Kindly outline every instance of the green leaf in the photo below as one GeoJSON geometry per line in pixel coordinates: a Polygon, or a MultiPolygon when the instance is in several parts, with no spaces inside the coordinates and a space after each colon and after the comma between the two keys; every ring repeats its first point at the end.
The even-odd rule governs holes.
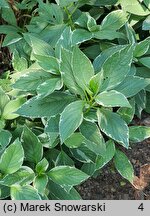
{"type": "Polygon", "coordinates": [[[103,20],[101,24],[101,30],[108,30],[106,29],[110,30],[115,31],[121,28],[127,21],[127,15],[123,12],[125,11],[120,10],[116,10],[111,12],[103,19],[103,20]]]}
{"type": "Polygon", "coordinates": [[[87,57],[91,59],[95,59],[99,54],[101,52],[100,45],[99,44],[95,44],[90,46],[84,47],[86,48],[82,51],[86,54],[87,57]]]}
{"type": "MultiPolygon", "coordinates": [[[[80,130],[82,134],[88,141],[92,142],[91,144],[87,143],[87,148],[89,145],[89,149],[92,150],[96,150],[94,151],[96,154],[100,154],[103,155],[106,149],[106,148],[105,144],[104,139],[98,127],[95,122],[86,121],[84,120],[80,126],[80,130]],[[93,149],[91,149],[91,146],[93,142],[93,149]]],[[[85,142],[86,144],[86,141],[85,142]]]]}
{"type": "MultiPolygon", "coordinates": [[[[150,69],[145,67],[137,67],[136,71],[136,75],[143,78],[150,78],[150,69]]],[[[145,88],[146,91],[150,91],[150,85],[147,85],[145,88]]]]}
{"type": "Polygon", "coordinates": [[[100,72],[102,68],[103,65],[107,59],[108,59],[114,54],[120,51],[126,47],[127,46],[121,45],[114,45],[116,46],[112,46],[106,49],[99,54],[94,60],[93,65],[96,72],[100,72]]]}
{"type": "Polygon", "coordinates": [[[50,118],[47,123],[45,127],[45,131],[48,135],[50,139],[49,146],[49,147],[53,147],[53,144],[56,140],[59,134],[59,124],[60,116],[58,115],[55,116],[50,118]]]}
{"type": "MultiPolygon", "coordinates": [[[[12,32],[10,33],[9,34],[5,36],[5,38],[3,42],[3,47],[8,46],[10,46],[14,44],[14,45],[18,42],[22,40],[22,36],[15,32],[14,33],[12,32]]],[[[22,71],[21,64],[20,66],[20,67],[22,71]]]]}
{"type": "MultiPolygon", "coordinates": [[[[149,98],[148,96],[147,96],[149,92],[144,91],[146,90],[142,90],[137,94],[135,96],[135,106],[136,104],[135,111],[135,115],[136,115],[140,118],[141,118],[141,114],[144,109],[146,108],[149,98]]],[[[147,108],[146,111],[148,112],[147,108]]]]}
{"type": "Polygon", "coordinates": [[[70,103],[75,100],[75,97],[66,93],[60,92],[55,92],[43,98],[35,97],[34,97],[29,100],[19,108],[16,112],[18,114],[22,116],[34,118],[34,117],[38,118],[43,117],[50,117],[58,114],[62,112],[65,107],[70,103]]]}
{"type": "Polygon", "coordinates": [[[129,97],[131,97],[135,95],[143,89],[148,85],[150,84],[150,79],[146,79],[136,76],[127,76],[123,81],[122,83],[121,83],[117,86],[115,88],[116,91],[120,92],[128,98],[129,97]]]}
{"type": "Polygon", "coordinates": [[[76,81],[80,87],[84,90],[86,90],[90,80],[94,74],[94,69],[91,62],[85,55],[84,53],[83,55],[83,51],[82,53],[79,48],[75,47],[73,51],[72,61],[73,71],[74,76],[76,80],[76,81]]]}
{"type": "Polygon", "coordinates": [[[126,155],[122,152],[118,150],[117,149],[115,155],[114,160],[115,166],[118,171],[121,175],[123,177],[129,181],[130,182],[132,182],[134,177],[134,171],[132,165],[126,155]]]}
{"type": "Polygon", "coordinates": [[[95,146],[94,145],[94,144],[93,142],[91,146],[91,143],[92,142],[86,142],[88,143],[83,143],[77,148],[71,148],[70,151],[72,155],[75,159],[76,160],[77,160],[83,163],[95,162],[96,158],[97,155],[94,153],[95,149],[93,148],[96,146],[97,147],[95,143],[95,146]],[[91,147],[91,150],[90,148],[91,147]]]}
{"type": "Polygon", "coordinates": [[[150,15],[148,16],[147,17],[143,22],[142,29],[143,30],[150,30],[150,15]]]}
{"type": "Polygon", "coordinates": [[[127,107],[131,108],[131,106],[125,96],[119,92],[114,90],[110,90],[112,91],[105,91],[99,94],[95,97],[95,101],[100,105],[104,106],[105,107],[127,107]]]}
{"type": "Polygon", "coordinates": [[[140,1],[136,0],[129,0],[123,1],[125,0],[120,0],[121,5],[123,9],[124,10],[132,14],[134,14],[140,16],[145,16],[149,14],[149,11],[143,4],[142,5],[140,1]]]}
{"type": "Polygon", "coordinates": [[[132,120],[134,116],[135,112],[135,101],[133,97],[129,102],[131,103],[129,104],[133,107],[130,108],[122,107],[117,110],[117,112],[126,123],[129,124],[132,120]]]}
{"type": "Polygon", "coordinates": [[[80,200],[81,198],[81,197],[77,191],[73,188],[68,192],[67,193],[65,189],[58,184],[55,183],[51,181],[49,181],[48,186],[50,193],[51,194],[48,194],[52,196],[52,199],[59,200],[80,200]]]}
{"type": "Polygon", "coordinates": [[[55,57],[51,56],[46,56],[34,55],[35,57],[38,61],[38,63],[42,68],[43,69],[48,72],[51,72],[53,74],[59,74],[59,63],[57,59],[55,57]]]}
{"type": "Polygon", "coordinates": [[[144,58],[140,58],[139,61],[141,63],[148,68],[150,68],[150,57],[142,57],[144,58]]]}
{"type": "Polygon", "coordinates": [[[0,182],[2,185],[9,186],[9,187],[16,184],[25,185],[32,183],[33,179],[34,179],[35,175],[32,169],[28,167],[24,166],[21,167],[21,168],[14,173],[6,175],[1,181],[0,179],[0,182]]]}
{"type": "Polygon", "coordinates": [[[32,186],[28,185],[24,186],[17,185],[13,185],[11,188],[11,199],[14,200],[41,200],[41,198],[38,193],[36,189],[35,190],[32,186]]]}
{"type": "Polygon", "coordinates": [[[88,4],[95,6],[102,6],[113,5],[118,2],[116,1],[118,0],[100,0],[102,1],[98,0],[88,0],[88,4]]]}
{"type": "Polygon", "coordinates": [[[75,133],[74,133],[68,138],[64,141],[64,143],[67,147],[72,148],[77,148],[82,144],[85,139],[82,135],[81,133],[77,132],[75,133]]]}
{"type": "Polygon", "coordinates": [[[74,46],[78,44],[82,43],[91,39],[92,37],[92,33],[84,29],[77,29],[73,31],[72,36],[72,46],[74,46]]]}
{"type": "Polygon", "coordinates": [[[14,143],[9,146],[4,152],[1,157],[0,162],[0,169],[2,173],[6,174],[10,174],[16,172],[21,166],[23,162],[24,158],[24,152],[21,144],[19,140],[18,139],[14,141],[14,143]]]}
{"type": "Polygon", "coordinates": [[[48,168],[49,164],[46,158],[44,158],[39,162],[38,163],[36,166],[36,171],[40,176],[40,174],[44,174],[48,168]]]}
{"type": "Polygon", "coordinates": [[[47,2],[45,3],[42,2],[44,1],[38,0],[39,4],[39,8],[38,9],[40,16],[40,20],[54,25],[61,24],[63,23],[63,12],[59,6],[55,4],[47,2]]]}
{"type": "Polygon", "coordinates": [[[16,118],[20,115],[16,114],[15,115],[15,111],[24,103],[26,99],[21,97],[18,98],[14,100],[9,101],[4,108],[3,112],[2,117],[3,118],[7,120],[11,120],[16,118]]]}
{"type": "MultiPolygon", "coordinates": [[[[59,25],[47,25],[47,27],[41,31],[43,32],[40,33],[40,37],[44,40],[48,42],[53,48],[55,48],[57,43],[61,36],[63,32],[66,27],[66,24],[63,24],[59,25]]],[[[58,14],[58,11],[57,12],[58,14]]]]}
{"type": "Polygon", "coordinates": [[[72,60],[72,52],[69,51],[63,48],[61,50],[61,56],[60,69],[62,77],[64,84],[68,87],[71,92],[77,94],[81,94],[81,95],[83,94],[82,89],[81,89],[76,81],[75,77],[74,76],[71,62],[72,60]]]}
{"type": "Polygon", "coordinates": [[[75,130],[79,127],[83,120],[83,110],[84,102],[80,100],[76,101],[71,103],[67,106],[66,107],[62,113],[60,119],[59,128],[61,143],[62,143],[75,132],[75,130]]]}
{"type": "Polygon", "coordinates": [[[95,163],[91,162],[87,163],[84,163],[81,168],[82,171],[91,176],[96,172],[94,171],[97,171],[95,163]]]}
{"type": "MultiPolygon", "coordinates": [[[[150,113],[150,92],[146,92],[146,95],[143,96],[147,96],[143,98],[145,99],[141,102],[145,102],[141,105],[143,105],[142,108],[144,108],[147,113],[150,113]]],[[[138,100],[139,102],[141,98],[139,98],[138,100]]],[[[141,110],[142,110],[142,109],[141,108],[141,110]]],[[[141,117],[141,116],[140,115],[140,117],[141,117]]]]}
{"type": "Polygon", "coordinates": [[[46,56],[46,57],[53,56],[54,54],[54,52],[51,46],[43,40],[41,40],[41,39],[30,34],[26,33],[25,35],[24,33],[24,37],[27,42],[28,42],[32,49],[32,51],[35,55],[46,56]]]}
{"type": "Polygon", "coordinates": [[[89,176],[78,169],[74,168],[76,167],[64,166],[58,166],[54,168],[49,171],[48,174],[49,178],[54,182],[60,185],[65,186],[65,185],[69,186],[73,187],[71,186],[77,185],[86,180],[89,176]]]}
{"type": "Polygon", "coordinates": [[[141,142],[146,139],[150,137],[150,127],[144,126],[130,126],[129,129],[129,139],[130,141],[135,143],[137,142],[141,142]]]}
{"type": "Polygon", "coordinates": [[[1,87],[0,88],[0,116],[3,112],[3,110],[6,105],[10,100],[8,96],[7,96],[1,87]]]}
{"type": "Polygon", "coordinates": [[[128,148],[129,144],[129,130],[127,125],[125,121],[116,113],[111,112],[110,110],[104,109],[98,109],[97,113],[98,117],[98,123],[100,127],[101,130],[109,137],[113,139],[126,148],[128,148]]]}
{"type": "Polygon", "coordinates": [[[72,42],[72,31],[70,26],[66,26],[59,39],[57,42],[56,46],[55,47],[55,54],[57,58],[61,60],[61,49],[67,50],[70,51],[68,50],[72,51],[72,46],[71,48],[72,42]]]}
{"type": "Polygon", "coordinates": [[[76,2],[78,2],[78,0],[56,0],[56,3],[62,7],[64,7],[68,6],[73,3],[76,2]]]}
{"type": "Polygon", "coordinates": [[[9,8],[10,7],[6,0],[1,0],[0,3],[0,7],[5,8],[9,8]]]}
{"type": "Polygon", "coordinates": [[[23,149],[24,147],[25,156],[25,160],[29,161],[30,162],[37,163],[41,160],[43,153],[43,149],[42,145],[36,135],[26,126],[25,126],[21,137],[22,141],[23,149]]]}
{"type": "Polygon", "coordinates": [[[97,94],[100,90],[101,85],[103,81],[103,74],[99,72],[100,73],[98,73],[91,78],[89,84],[90,90],[97,95],[97,94]]]}
{"type": "Polygon", "coordinates": [[[139,57],[143,55],[148,51],[150,44],[150,38],[146,38],[146,39],[138,43],[135,48],[134,53],[134,57],[139,57]]]}
{"type": "Polygon", "coordinates": [[[7,8],[8,7],[4,7],[3,6],[2,11],[1,15],[2,13],[2,18],[9,24],[13,26],[17,26],[17,22],[13,9],[11,7],[7,8]]]}
{"type": "Polygon", "coordinates": [[[9,197],[10,197],[10,188],[6,186],[2,185],[0,185],[0,200],[3,200],[9,197]]]}
{"type": "Polygon", "coordinates": [[[100,30],[96,32],[93,32],[93,37],[97,39],[104,40],[113,40],[117,38],[119,38],[126,39],[125,35],[121,32],[119,32],[108,30],[100,30]]]}
{"type": "Polygon", "coordinates": [[[12,60],[12,65],[14,70],[19,72],[27,69],[28,67],[28,63],[27,59],[19,55],[19,52],[15,49],[13,53],[12,60]]]}
{"type": "Polygon", "coordinates": [[[111,140],[110,140],[106,142],[106,149],[105,153],[101,156],[99,155],[96,160],[96,169],[100,169],[104,166],[114,157],[115,153],[115,145],[113,141],[111,140]]]}
{"type": "Polygon", "coordinates": [[[150,1],[148,0],[143,0],[145,4],[149,9],[150,7],[150,1]]]}
{"type": "Polygon", "coordinates": [[[63,165],[74,166],[74,161],[67,155],[69,154],[67,154],[63,151],[61,151],[57,157],[56,159],[55,166],[59,166],[63,165]]]}
{"type": "Polygon", "coordinates": [[[23,91],[31,91],[31,90],[33,91],[37,89],[37,87],[48,79],[50,79],[52,77],[51,74],[42,70],[35,70],[37,71],[30,72],[23,74],[20,78],[16,80],[14,84],[13,85],[12,84],[13,88],[22,90],[23,91]]]}
{"type": "Polygon", "coordinates": [[[15,26],[9,25],[0,25],[0,34],[11,34],[13,32],[18,32],[19,30],[19,28],[15,26]]]}
{"type": "Polygon", "coordinates": [[[37,87],[37,92],[39,96],[45,97],[49,95],[56,90],[60,90],[63,84],[61,80],[59,79],[61,78],[51,78],[53,79],[49,79],[44,82],[37,87]]]}
{"type": "Polygon", "coordinates": [[[104,76],[103,87],[101,88],[104,88],[108,90],[113,88],[123,81],[127,74],[129,73],[132,60],[133,51],[133,47],[132,46],[128,46],[120,51],[119,51],[114,54],[104,62],[103,67],[103,78],[104,76]]]}
{"type": "Polygon", "coordinates": [[[36,176],[33,183],[34,188],[38,191],[39,194],[44,195],[45,193],[46,188],[48,181],[48,176],[46,175],[39,175],[41,176],[36,176]]]}
{"type": "Polygon", "coordinates": [[[5,130],[1,130],[0,133],[0,157],[1,155],[5,149],[8,145],[12,137],[11,133],[10,132],[5,130]]]}

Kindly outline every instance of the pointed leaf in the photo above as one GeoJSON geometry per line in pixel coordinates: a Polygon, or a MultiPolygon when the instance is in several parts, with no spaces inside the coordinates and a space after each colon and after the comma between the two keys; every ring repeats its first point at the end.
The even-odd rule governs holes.
{"type": "MultiPolygon", "coordinates": [[[[106,148],[105,144],[104,139],[97,125],[95,124],[97,123],[86,121],[84,120],[80,126],[80,130],[83,136],[88,140],[92,142],[91,145],[92,145],[93,142],[93,146],[95,146],[95,148],[92,148],[96,150],[94,152],[97,154],[103,154],[105,152],[106,148]]],[[[88,142],[87,145],[88,147],[88,142]]],[[[90,149],[92,150],[91,147],[90,149]]],[[[86,141],[85,142],[86,144],[86,141]]]]}
{"type": "Polygon", "coordinates": [[[71,62],[72,58],[72,52],[67,50],[63,48],[61,50],[61,56],[60,69],[62,77],[64,83],[69,89],[72,93],[78,94],[82,93],[82,90],[77,83],[73,73],[73,71],[71,62]]]}
{"type": "Polygon", "coordinates": [[[39,175],[45,173],[48,168],[49,164],[46,158],[44,158],[39,162],[38,163],[36,166],[36,171],[39,175]]]}
{"type": "Polygon", "coordinates": [[[75,133],[74,133],[68,138],[64,141],[65,145],[70,148],[77,148],[82,144],[85,139],[81,133],[77,132],[75,133]]]}
{"type": "Polygon", "coordinates": [[[98,156],[96,160],[96,169],[100,169],[104,166],[114,157],[115,153],[115,145],[113,141],[111,140],[110,140],[106,142],[106,149],[105,153],[101,156],[98,156]]]}
{"type": "Polygon", "coordinates": [[[5,130],[1,130],[0,133],[0,157],[1,155],[5,149],[8,145],[12,137],[11,133],[10,132],[5,130]]]}
{"type": "Polygon", "coordinates": [[[29,161],[30,162],[36,163],[40,161],[42,157],[43,153],[43,149],[42,145],[36,135],[26,126],[25,126],[23,131],[22,136],[21,138],[23,143],[22,144],[24,149],[25,155],[25,160],[29,161]]]}
{"type": "Polygon", "coordinates": [[[103,106],[106,107],[127,107],[131,108],[131,106],[125,96],[119,92],[115,91],[116,90],[112,90],[110,91],[105,91],[101,93],[96,96],[95,100],[98,104],[103,106]]]}
{"type": "Polygon", "coordinates": [[[48,181],[48,176],[43,174],[43,175],[36,176],[33,183],[34,187],[38,192],[39,194],[44,195],[45,193],[46,188],[48,181]]]}
{"type": "Polygon", "coordinates": [[[150,127],[144,126],[130,126],[129,129],[129,140],[130,138],[131,142],[136,142],[134,143],[138,142],[141,142],[146,139],[150,137],[150,127]]]}
{"type": "Polygon", "coordinates": [[[72,102],[72,103],[67,106],[66,107],[62,113],[60,118],[59,129],[60,134],[61,142],[62,143],[69,137],[72,135],[75,130],[79,127],[82,122],[83,118],[83,110],[84,102],[79,100],[79,101],[72,102]]]}
{"type": "Polygon", "coordinates": [[[148,68],[150,68],[150,57],[142,57],[144,58],[140,58],[139,61],[141,63],[148,68]]]}
{"type": "Polygon", "coordinates": [[[34,72],[29,72],[24,74],[18,79],[16,81],[12,86],[14,87],[12,88],[19,89],[25,91],[29,91],[33,90],[32,91],[36,90],[38,86],[48,79],[52,78],[51,77],[51,74],[42,70],[36,70],[35,72],[33,71],[34,72]]]}
{"type": "Polygon", "coordinates": [[[75,47],[73,51],[72,61],[73,67],[73,73],[76,80],[76,81],[80,87],[84,90],[86,90],[87,86],[88,85],[90,80],[94,74],[94,69],[91,62],[90,61],[85,55],[79,48],[75,47]]]}
{"type": "Polygon", "coordinates": [[[1,87],[0,88],[0,115],[1,115],[5,106],[10,100],[9,98],[5,93],[1,87]]]}
{"type": "Polygon", "coordinates": [[[129,0],[123,1],[125,0],[120,0],[121,5],[123,9],[124,10],[132,14],[134,14],[140,16],[145,16],[149,14],[149,10],[142,4],[141,5],[141,1],[135,0],[129,0]]]}
{"type": "Polygon", "coordinates": [[[74,166],[74,161],[67,155],[69,154],[67,154],[63,151],[61,151],[56,159],[55,165],[58,166],[64,165],[68,166],[66,165],[70,166],[74,166]]]}
{"type": "Polygon", "coordinates": [[[114,113],[109,110],[105,109],[99,109],[97,113],[98,117],[98,123],[100,127],[101,130],[109,137],[113,139],[122,145],[126,148],[128,148],[129,144],[129,131],[128,127],[126,123],[118,114],[114,113]]]}
{"type": "Polygon", "coordinates": [[[122,107],[117,110],[117,112],[126,123],[129,124],[132,120],[134,116],[135,112],[135,101],[133,97],[129,102],[130,102],[131,108],[122,107]]]}
{"type": "Polygon", "coordinates": [[[46,56],[34,55],[35,57],[38,61],[38,63],[42,68],[43,69],[48,72],[51,72],[53,74],[59,74],[59,62],[55,57],[51,56],[46,56]]]}
{"type": "Polygon", "coordinates": [[[101,30],[106,30],[108,29],[114,31],[120,29],[127,21],[127,15],[123,12],[125,11],[120,10],[116,10],[111,12],[103,19],[101,26],[101,30]]]}
{"type": "Polygon", "coordinates": [[[132,60],[133,54],[133,48],[132,46],[128,46],[120,51],[119,51],[114,54],[104,62],[103,67],[103,74],[104,78],[103,85],[106,86],[105,89],[111,89],[116,86],[123,81],[127,74],[129,73],[132,60]]]}
{"type": "Polygon", "coordinates": [[[91,39],[92,37],[92,33],[84,29],[77,29],[73,31],[72,36],[72,46],[74,46],[78,44],[82,43],[91,39]]]}
{"type": "Polygon", "coordinates": [[[130,182],[132,182],[134,177],[134,172],[133,167],[126,155],[122,152],[118,150],[117,149],[115,155],[114,160],[115,166],[118,171],[122,176],[123,177],[129,181],[130,182]]]}
{"type": "Polygon", "coordinates": [[[18,114],[22,116],[35,118],[46,117],[50,117],[58,114],[62,112],[65,107],[70,103],[75,100],[75,97],[66,93],[60,92],[55,92],[43,98],[35,97],[34,97],[29,100],[19,108],[16,112],[18,114]]]}
{"type": "Polygon", "coordinates": [[[65,185],[72,186],[77,185],[86,180],[89,176],[78,169],[74,168],[76,167],[64,166],[58,166],[54,168],[49,171],[48,174],[49,178],[54,182],[58,184],[63,186],[65,185]]]}
{"type": "Polygon", "coordinates": [[[2,116],[2,118],[9,120],[11,120],[16,118],[20,115],[14,113],[16,112],[15,111],[24,103],[26,99],[21,97],[18,97],[17,99],[9,101],[4,108],[2,116]]]}
{"type": "Polygon", "coordinates": [[[24,152],[21,144],[18,139],[14,141],[14,143],[9,146],[4,152],[1,157],[0,162],[0,169],[2,173],[9,174],[16,172],[21,166],[23,162],[24,158],[24,152]]]}
{"type": "Polygon", "coordinates": [[[30,34],[24,34],[24,37],[25,39],[29,44],[32,48],[33,53],[37,55],[44,56],[53,56],[54,54],[54,52],[51,46],[43,40],[41,40],[41,39],[30,34]]]}
{"type": "Polygon", "coordinates": [[[150,79],[146,78],[148,79],[146,79],[136,76],[127,76],[123,81],[122,83],[121,83],[117,86],[115,88],[116,91],[120,92],[128,98],[129,97],[131,97],[135,95],[143,89],[150,84],[150,79]]]}
{"type": "Polygon", "coordinates": [[[14,173],[10,174],[8,174],[1,180],[0,181],[1,184],[6,186],[10,186],[9,187],[15,184],[25,185],[28,184],[32,183],[33,179],[34,179],[35,175],[32,169],[28,167],[24,166],[21,167],[21,168],[14,173]]]}
{"type": "Polygon", "coordinates": [[[49,79],[44,82],[38,86],[37,91],[37,92],[39,96],[43,96],[45,97],[49,95],[56,90],[60,90],[63,84],[61,80],[59,79],[61,78],[51,78],[53,79],[49,79]]]}
{"type": "Polygon", "coordinates": [[[14,200],[41,200],[41,198],[38,193],[36,189],[35,190],[32,186],[28,185],[24,186],[17,185],[15,185],[11,187],[11,199],[14,200]]]}
{"type": "Polygon", "coordinates": [[[49,181],[48,186],[50,193],[50,194],[52,197],[52,199],[63,200],[80,200],[81,198],[78,192],[73,188],[68,192],[67,193],[65,189],[58,184],[55,183],[51,181],[49,181]]]}

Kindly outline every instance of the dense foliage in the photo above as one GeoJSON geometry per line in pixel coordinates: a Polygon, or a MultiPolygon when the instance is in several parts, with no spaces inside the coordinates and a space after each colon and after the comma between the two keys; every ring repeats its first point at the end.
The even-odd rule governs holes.
{"type": "Polygon", "coordinates": [[[150,25],[150,0],[125,0],[59,0],[53,1],[31,0],[14,1],[0,0],[1,21],[0,32],[3,47],[8,47],[12,57],[12,64],[13,70],[3,73],[0,78],[0,190],[1,199],[9,198],[14,199],[82,199],[74,187],[95,174],[110,161],[113,161],[114,166],[123,177],[132,183],[134,176],[134,170],[123,150],[130,148],[132,143],[139,142],[150,137],[150,128],[143,126],[132,126],[133,116],[141,117],[141,112],[145,110],[150,113],[150,39],[149,35],[150,25]]]}

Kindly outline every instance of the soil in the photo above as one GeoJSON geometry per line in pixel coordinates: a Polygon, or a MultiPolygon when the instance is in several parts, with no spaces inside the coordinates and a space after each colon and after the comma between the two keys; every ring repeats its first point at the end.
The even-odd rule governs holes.
{"type": "MultiPolygon", "coordinates": [[[[81,197],[85,200],[138,200],[136,199],[145,200],[150,200],[150,181],[147,182],[149,184],[143,188],[139,190],[134,187],[127,181],[121,177],[119,173],[113,168],[113,163],[111,162],[101,170],[97,177],[93,178],[95,177],[89,179],[78,187],[78,191],[81,195],[81,197]]],[[[150,138],[142,142],[132,145],[130,149],[126,151],[126,154],[130,160],[133,165],[135,171],[135,175],[139,177],[140,173],[140,170],[143,165],[150,165],[150,138]]],[[[138,119],[134,119],[134,124],[137,125],[141,125],[150,126],[150,115],[146,113],[142,113],[142,120],[138,119]]],[[[149,171],[148,178],[150,180],[150,173],[149,171]]]]}

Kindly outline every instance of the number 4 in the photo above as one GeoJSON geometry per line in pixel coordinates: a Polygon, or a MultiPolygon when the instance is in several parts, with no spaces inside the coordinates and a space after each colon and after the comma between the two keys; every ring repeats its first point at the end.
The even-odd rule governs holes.
{"type": "Polygon", "coordinates": [[[143,203],[141,203],[138,208],[139,210],[143,211],[144,209],[143,203]]]}

